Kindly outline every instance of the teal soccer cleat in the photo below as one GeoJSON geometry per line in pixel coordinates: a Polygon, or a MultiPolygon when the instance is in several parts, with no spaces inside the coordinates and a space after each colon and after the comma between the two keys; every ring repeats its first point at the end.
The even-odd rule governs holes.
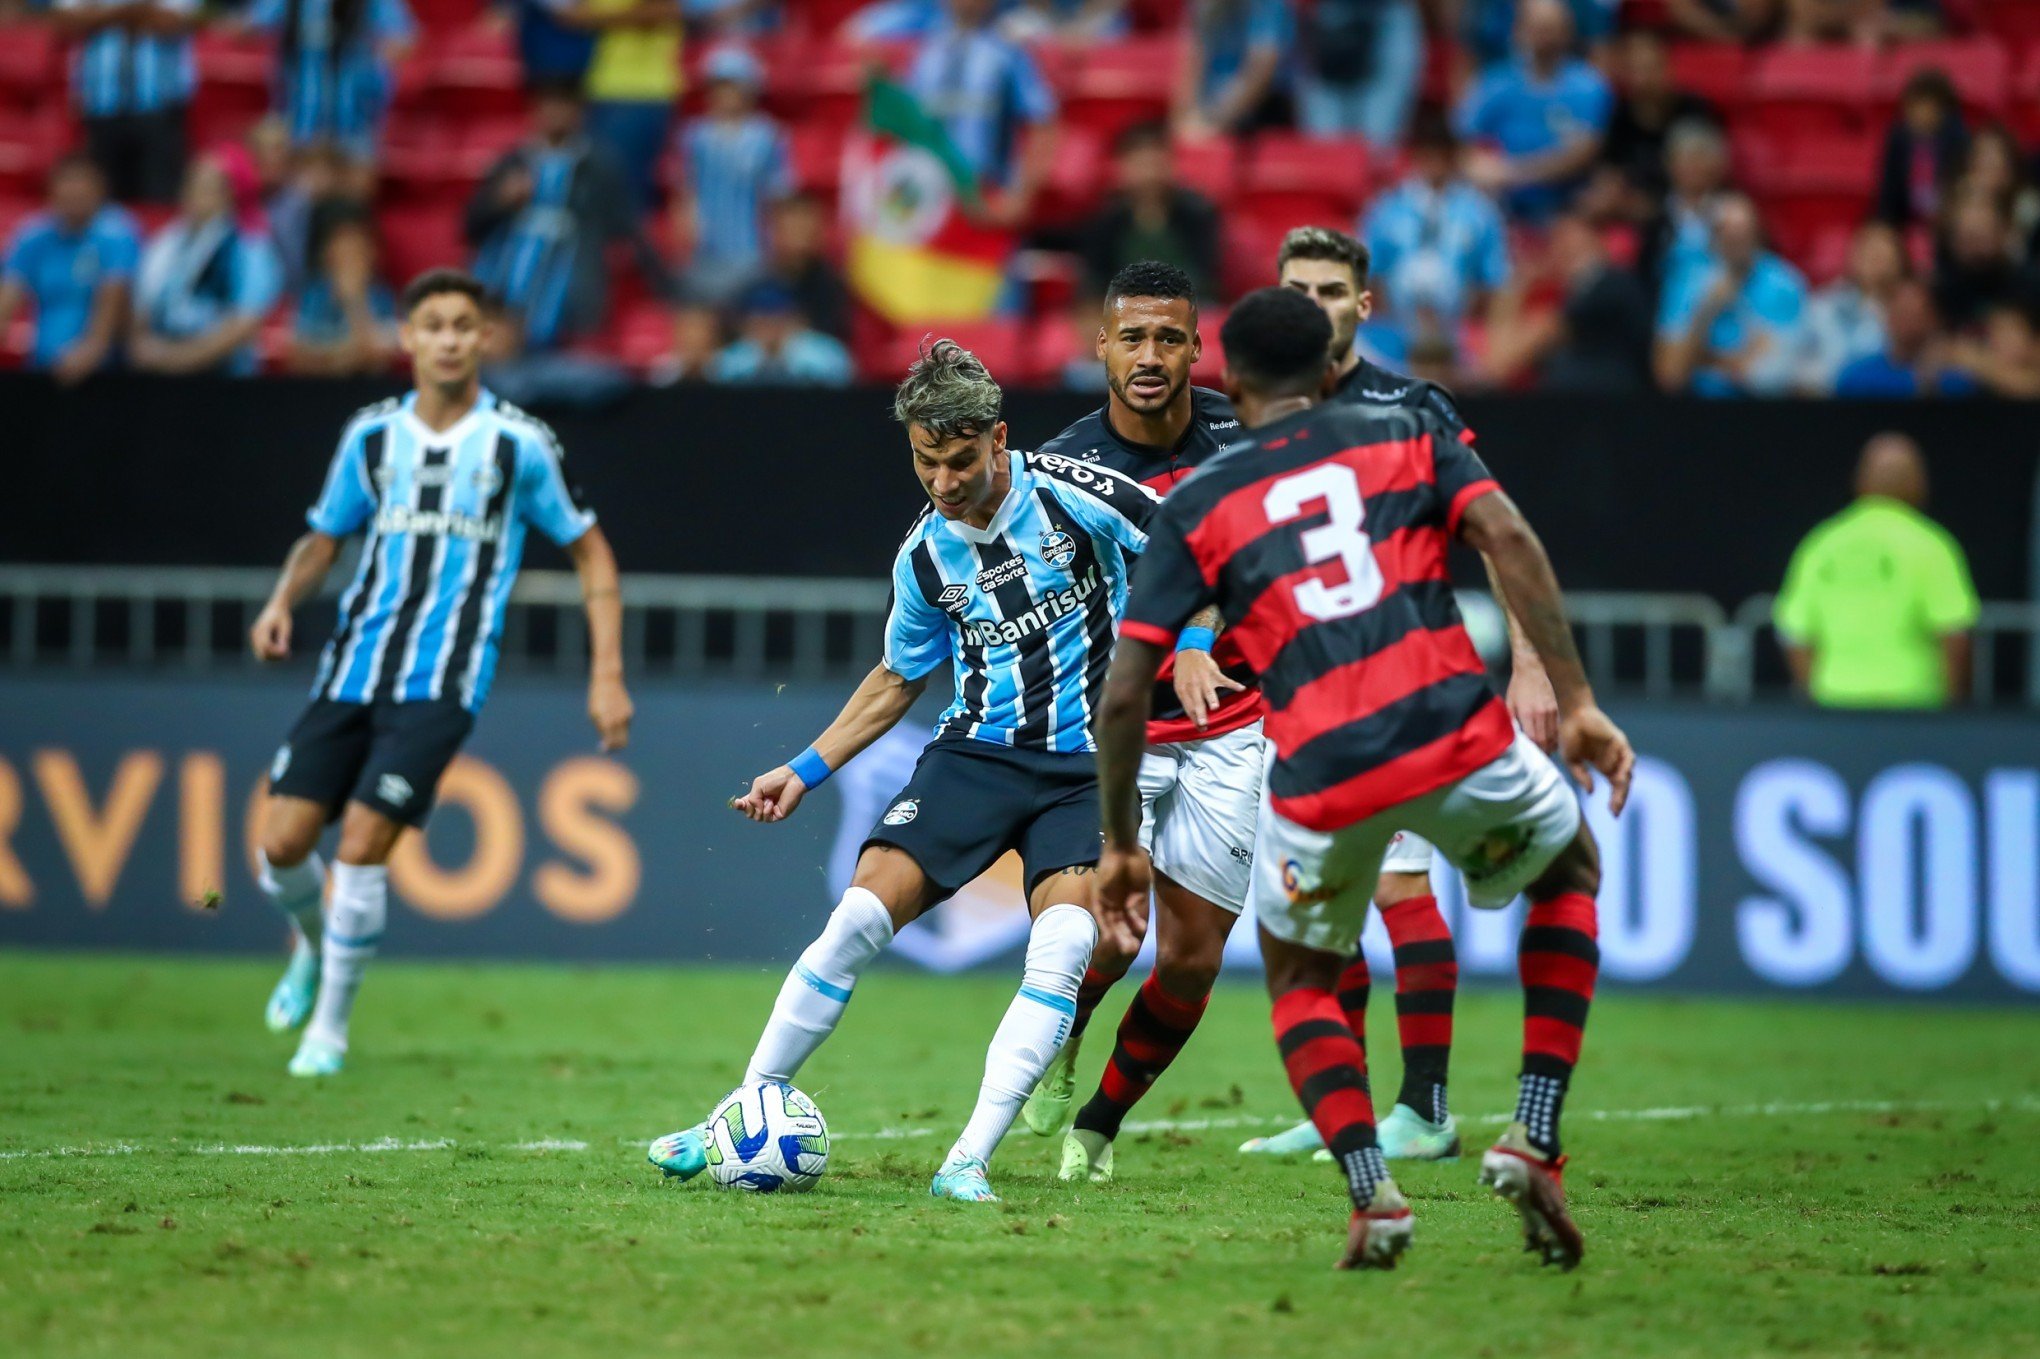
{"type": "Polygon", "coordinates": [[[280,1033],[301,1027],[311,1015],[320,976],[320,951],[301,935],[297,939],[287,969],[272,991],[265,1010],[265,1022],[269,1031],[280,1033]]]}
{"type": "Polygon", "coordinates": [[[697,1126],[668,1134],[652,1142],[647,1151],[647,1160],[661,1169],[666,1177],[687,1181],[701,1173],[707,1166],[706,1144],[702,1126],[697,1126]]]}
{"type": "Polygon", "coordinates": [[[935,1175],[931,1184],[930,1193],[933,1197],[963,1202],[999,1202],[998,1198],[988,1183],[986,1163],[975,1158],[965,1158],[947,1163],[935,1175]]]}
{"type": "Polygon", "coordinates": [[[1460,1157],[1461,1145],[1456,1122],[1449,1113],[1443,1122],[1435,1123],[1425,1119],[1408,1105],[1397,1103],[1378,1128],[1378,1141],[1386,1160],[1454,1161],[1460,1157]]]}
{"type": "Polygon", "coordinates": [[[346,1050],[307,1035],[288,1065],[289,1074],[296,1077],[315,1078],[335,1076],[343,1071],[346,1050]]]}
{"type": "Polygon", "coordinates": [[[1321,1150],[1324,1144],[1321,1134],[1310,1121],[1306,1120],[1289,1129],[1271,1136],[1251,1138],[1238,1148],[1243,1154],[1299,1155],[1321,1150]]]}

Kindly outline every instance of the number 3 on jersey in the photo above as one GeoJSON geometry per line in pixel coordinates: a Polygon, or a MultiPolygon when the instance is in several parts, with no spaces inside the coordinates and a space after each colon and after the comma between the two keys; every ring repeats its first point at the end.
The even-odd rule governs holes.
{"type": "Polygon", "coordinates": [[[1364,528],[1365,512],[1357,479],[1351,469],[1339,463],[1323,463],[1275,483],[1265,495],[1263,511],[1272,526],[1300,517],[1312,503],[1323,500],[1329,521],[1300,535],[1306,561],[1314,566],[1338,559],[1349,578],[1340,584],[1313,578],[1296,585],[1293,592],[1299,611],[1314,619],[1326,622],[1360,613],[1380,600],[1386,586],[1364,528]]]}

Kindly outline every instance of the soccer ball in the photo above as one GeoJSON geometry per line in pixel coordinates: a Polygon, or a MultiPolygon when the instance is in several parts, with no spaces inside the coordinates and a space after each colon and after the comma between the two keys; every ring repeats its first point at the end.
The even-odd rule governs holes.
{"type": "Polygon", "coordinates": [[[734,1089],[708,1119],[704,1137],[708,1176],[718,1187],[756,1192],[803,1191],[812,1188],[826,1170],[830,1138],[822,1114],[806,1094],[784,1082],[761,1082],[734,1089]]]}

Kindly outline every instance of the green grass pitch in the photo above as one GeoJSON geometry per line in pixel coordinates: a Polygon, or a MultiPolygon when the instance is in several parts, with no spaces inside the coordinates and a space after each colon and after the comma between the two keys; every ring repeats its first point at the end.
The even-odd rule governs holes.
{"type": "MultiPolygon", "coordinates": [[[[777,971],[382,965],[364,988],[350,1071],[325,1084],[285,1076],[291,1040],[263,1033],[259,1012],[278,964],[15,953],[0,956],[0,1354],[15,1356],[633,1355],[1302,1356],[1608,1356],[2040,1352],[2040,1023],[2032,1012],[1656,999],[1603,991],[1568,1119],[1571,1190],[1590,1253],[1576,1274],[1541,1271],[1521,1252],[1513,1215],[1474,1184],[1475,1159],[1401,1172],[1418,1215],[1416,1246],[1395,1275],[1334,1275],[1347,1210],[1337,1176],[1323,1164],[1243,1162],[1234,1146],[1293,1115],[1256,987],[1224,986],[1196,1040],[1121,1142],[1117,1185],[1073,1189],[1053,1180],[1056,1146],[1016,1130],[992,1168],[1003,1205],[978,1208],[930,1201],[927,1178],[966,1112],[1012,978],[874,974],[804,1081],[837,1134],[829,1177],[810,1196],[763,1197],[666,1184],[641,1158],[645,1140],[699,1116],[735,1079],[780,978],[777,971]]],[[[1492,1135],[1511,1098],[1517,999],[1495,990],[1463,996],[1454,1093],[1473,1148],[1492,1135]]],[[[1376,1089],[1393,1090],[1396,1062],[1390,999],[1378,985],[1372,1025],[1376,1089]]],[[[1126,993],[1109,998],[1081,1068],[1094,1077],[1126,993]]]]}

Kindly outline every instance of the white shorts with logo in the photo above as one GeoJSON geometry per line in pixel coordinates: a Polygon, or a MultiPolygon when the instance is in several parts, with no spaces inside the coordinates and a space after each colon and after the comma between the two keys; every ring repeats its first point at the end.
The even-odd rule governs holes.
{"type": "Polygon", "coordinates": [[[1397,831],[1383,854],[1381,873],[1416,874],[1428,874],[1431,870],[1434,850],[1430,842],[1409,831],[1397,831]]]}
{"type": "Polygon", "coordinates": [[[1577,799],[1549,757],[1520,732],[1501,756],[1455,782],[1335,832],[1318,832],[1294,823],[1269,806],[1264,808],[1253,899],[1257,920],[1277,938],[1322,951],[1346,955],[1361,932],[1389,844],[1401,830],[1422,834],[1465,878],[1469,903],[1480,908],[1502,908],[1539,877],[1577,834],[1582,816],[1577,799]]]}
{"type": "Polygon", "coordinates": [[[1243,910],[1250,891],[1267,756],[1261,724],[1256,723],[1216,736],[1147,747],[1137,778],[1142,800],[1141,844],[1151,855],[1156,871],[1194,893],[1235,914],[1243,910]]]}

